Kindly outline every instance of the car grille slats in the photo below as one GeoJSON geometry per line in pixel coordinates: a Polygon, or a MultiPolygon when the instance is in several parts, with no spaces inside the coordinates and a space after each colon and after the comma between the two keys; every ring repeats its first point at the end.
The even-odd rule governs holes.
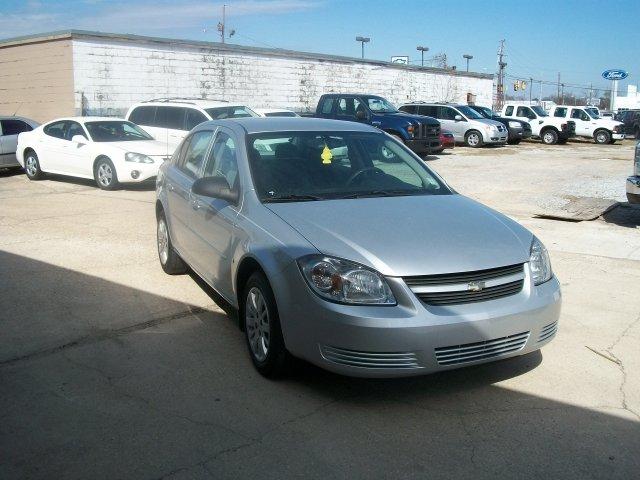
{"type": "Polygon", "coordinates": [[[324,358],[332,362],[343,365],[367,368],[397,369],[410,368],[420,368],[415,352],[368,352],[358,351],[323,345],[321,348],[321,352],[324,358]]]}
{"type": "Polygon", "coordinates": [[[557,322],[548,325],[544,327],[543,328],[540,333],[538,340],[538,342],[541,342],[546,340],[554,336],[557,331],[557,322]]]}
{"type": "Polygon", "coordinates": [[[441,347],[435,348],[436,361],[441,365],[453,365],[481,360],[485,359],[509,354],[521,350],[526,344],[530,335],[529,331],[520,333],[500,338],[466,344],[441,347]]]}
{"type": "Polygon", "coordinates": [[[403,279],[407,285],[422,302],[429,305],[438,306],[472,303],[493,300],[516,294],[522,290],[524,285],[524,264],[519,264],[477,271],[423,276],[404,277],[403,279]]]}
{"type": "Polygon", "coordinates": [[[440,125],[434,125],[423,123],[419,123],[418,134],[417,138],[422,139],[429,138],[438,137],[440,133],[440,125]]]}

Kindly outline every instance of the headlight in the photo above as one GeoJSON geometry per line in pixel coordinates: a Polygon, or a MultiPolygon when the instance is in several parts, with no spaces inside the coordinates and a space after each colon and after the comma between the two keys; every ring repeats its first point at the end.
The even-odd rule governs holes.
{"type": "Polygon", "coordinates": [[[530,253],[530,268],[533,280],[535,285],[539,285],[551,279],[552,273],[550,259],[547,251],[543,244],[534,236],[531,246],[530,253]]]}
{"type": "Polygon", "coordinates": [[[514,128],[520,128],[522,126],[521,123],[513,121],[509,121],[508,123],[509,127],[514,128]]]}
{"type": "Polygon", "coordinates": [[[407,127],[407,131],[410,137],[414,137],[415,135],[415,126],[411,124],[407,127]]]}
{"type": "Polygon", "coordinates": [[[130,162],[141,163],[154,163],[154,160],[147,156],[147,155],[131,152],[127,152],[125,155],[125,160],[130,162]]]}
{"type": "Polygon", "coordinates": [[[383,276],[377,272],[362,265],[342,259],[320,255],[310,255],[298,259],[298,264],[305,279],[312,290],[321,297],[330,301],[347,304],[370,305],[395,305],[396,301],[390,288],[383,276]]]}

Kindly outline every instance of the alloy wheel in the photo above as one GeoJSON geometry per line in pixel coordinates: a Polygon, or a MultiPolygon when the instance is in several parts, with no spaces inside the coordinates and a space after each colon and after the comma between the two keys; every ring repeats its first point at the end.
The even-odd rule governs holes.
{"type": "Polygon", "coordinates": [[[98,180],[101,185],[107,188],[111,183],[113,179],[113,172],[110,166],[105,163],[101,163],[98,168],[98,180]]]}
{"type": "Polygon", "coordinates": [[[258,362],[263,362],[269,353],[270,331],[269,312],[263,294],[259,288],[253,287],[248,291],[245,310],[245,325],[247,332],[252,353],[258,362]]]}
{"type": "Polygon", "coordinates": [[[157,243],[160,260],[163,265],[167,263],[169,255],[169,240],[167,227],[164,218],[162,218],[158,221],[157,236],[157,243]]]}
{"type": "Polygon", "coordinates": [[[473,147],[477,146],[479,142],[479,138],[477,134],[470,134],[468,137],[468,144],[473,147]]]}
{"type": "Polygon", "coordinates": [[[27,157],[26,162],[25,168],[28,175],[31,176],[35,176],[37,173],[37,164],[36,159],[32,156],[31,155],[27,157]]]}

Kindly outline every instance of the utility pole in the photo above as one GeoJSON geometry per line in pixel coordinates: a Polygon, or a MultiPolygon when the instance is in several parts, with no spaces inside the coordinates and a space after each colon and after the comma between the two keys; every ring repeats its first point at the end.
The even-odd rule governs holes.
{"type": "Polygon", "coordinates": [[[504,79],[505,73],[505,69],[507,65],[503,60],[504,56],[504,46],[505,40],[500,40],[500,46],[498,50],[498,68],[499,66],[497,89],[496,110],[500,110],[504,104],[505,96],[504,79]]]}
{"type": "Polygon", "coordinates": [[[560,97],[560,72],[558,72],[557,89],[557,98],[559,101],[560,97]]]}
{"type": "Polygon", "coordinates": [[[217,28],[218,32],[220,33],[221,41],[224,45],[225,41],[225,36],[226,14],[226,4],[223,4],[222,9],[222,22],[219,22],[217,28]]]}
{"type": "Polygon", "coordinates": [[[562,83],[561,86],[561,102],[559,103],[564,104],[564,83],[562,83]]]}
{"type": "Polygon", "coordinates": [[[530,77],[529,88],[529,103],[532,104],[532,98],[533,82],[533,78],[530,77]]]}

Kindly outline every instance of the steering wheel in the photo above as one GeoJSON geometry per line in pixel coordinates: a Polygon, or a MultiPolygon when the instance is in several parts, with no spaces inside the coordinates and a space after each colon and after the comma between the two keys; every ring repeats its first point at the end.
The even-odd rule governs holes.
{"type": "Polygon", "coordinates": [[[371,166],[373,167],[366,167],[362,169],[359,170],[350,176],[346,183],[347,186],[351,185],[354,181],[355,179],[368,172],[372,172],[376,174],[384,174],[384,171],[376,167],[371,166]]]}

